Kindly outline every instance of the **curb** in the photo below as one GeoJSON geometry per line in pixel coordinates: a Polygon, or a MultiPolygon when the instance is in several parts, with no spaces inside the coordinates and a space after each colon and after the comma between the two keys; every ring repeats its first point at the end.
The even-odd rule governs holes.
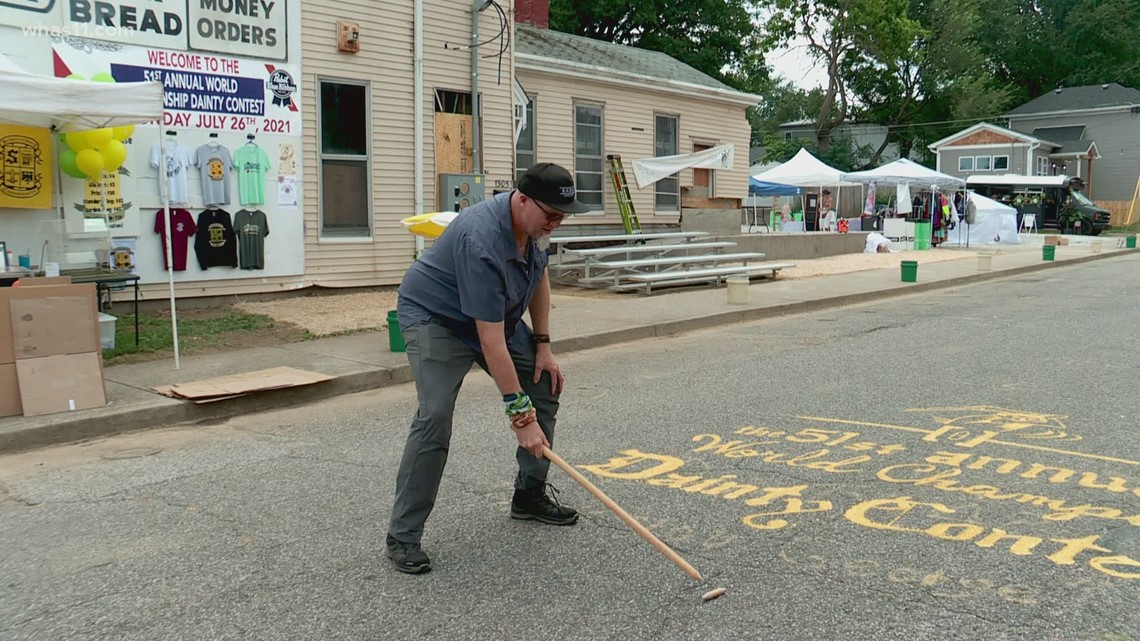
{"type": "MultiPolygon", "coordinates": [[[[0,455],[82,441],[159,426],[219,421],[243,414],[287,407],[413,381],[410,365],[403,365],[392,368],[379,368],[342,375],[328,381],[304,387],[274,390],[201,405],[186,401],[170,404],[165,396],[156,405],[135,407],[121,412],[108,411],[95,415],[0,431],[0,455]]],[[[1106,254],[1099,254],[1053,262],[1043,262],[1003,270],[983,272],[936,281],[760,308],[735,310],[650,325],[637,326],[555,341],[553,346],[560,353],[569,353],[648,339],[665,337],[726,324],[749,322],[788,315],[811,312],[977,283],[1132,254],[1140,249],[1128,249],[1106,254]]]]}

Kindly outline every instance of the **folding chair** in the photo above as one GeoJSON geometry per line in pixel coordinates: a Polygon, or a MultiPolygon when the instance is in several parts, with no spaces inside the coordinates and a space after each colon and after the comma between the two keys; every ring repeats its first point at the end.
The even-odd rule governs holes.
{"type": "Polygon", "coordinates": [[[1031,229],[1035,232],[1038,231],[1036,214],[1023,214],[1022,220],[1021,231],[1027,231],[1031,229]]]}

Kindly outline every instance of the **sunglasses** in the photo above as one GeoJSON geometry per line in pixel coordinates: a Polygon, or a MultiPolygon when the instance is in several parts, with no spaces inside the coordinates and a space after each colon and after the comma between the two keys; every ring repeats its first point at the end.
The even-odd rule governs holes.
{"type": "Polygon", "coordinates": [[[544,214],[549,222],[553,223],[562,221],[565,217],[564,213],[548,209],[537,200],[531,199],[535,204],[544,214]]]}

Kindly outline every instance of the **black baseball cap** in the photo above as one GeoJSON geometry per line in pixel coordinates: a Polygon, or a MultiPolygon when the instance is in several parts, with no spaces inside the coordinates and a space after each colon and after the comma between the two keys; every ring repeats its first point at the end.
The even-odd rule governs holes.
{"type": "Polygon", "coordinates": [[[591,209],[587,206],[576,200],[576,190],[572,176],[564,167],[544,161],[531,167],[519,179],[517,187],[519,192],[556,210],[568,214],[584,213],[591,209]]]}

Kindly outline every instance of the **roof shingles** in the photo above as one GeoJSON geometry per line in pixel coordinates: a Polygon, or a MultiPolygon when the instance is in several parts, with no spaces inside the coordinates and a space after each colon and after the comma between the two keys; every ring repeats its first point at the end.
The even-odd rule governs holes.
{"type": "Polygon", "coordinates": [[[1091,109],[1140,105],[1140,91],[1114,83],[1095,85],[1055,89],[1008,112],[1006,116],[1019,116],[1043,113],[1086,110],[1091,109]]]}
{"type": "Polygon", "coordinates": [[[523,53],[555,60],[573,62],[660,79],[680,81],[720,90],[736,91],[727,85],[663,53],[629,46],[624,46],[574,35],[516,24],[516,51],[523,53]]]}

